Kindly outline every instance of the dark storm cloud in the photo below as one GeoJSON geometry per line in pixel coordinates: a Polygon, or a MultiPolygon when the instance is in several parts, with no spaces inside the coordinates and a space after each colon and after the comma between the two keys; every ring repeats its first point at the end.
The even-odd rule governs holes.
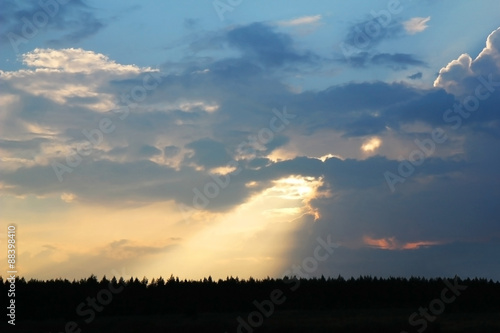
{"type": "Polygon", "coordinates": [[[320,129],[329,128],[344,131],[346,136],[361,136],[379,133],[385,131],[387,125],[398,126],[399,117],[406,112],[405,105],[422,98],[422,92],[416,89],[403,84],[378,82],[371,83],[353,83],[340,86],[333,86],[323,91],[315,93],[307,92],[294,97],[304,129],[310,134],[320,129]]]}
{"type": "MultiPolygon", "coordinates": [[[[325,162],[325,181],[333,196],[313,200],[312,205],[318,208],[321,218],[314,223],[305,223],[297,235],[309,235],[303,248],[298,247],[291,255],[291,262],[303,259],[316,244],[316,238],[329,234],[336,241],[340,241],[343,245],[329,264],[317,273],[356,275],[362,270],[354,264],[364,262],[369,256],[370,268],[379,275],[444,274],[464,274],[500,277],[500,271],[493,267],[493,257],[480,256],[483,261],[480,265],[474,262],[474,257],[481,253],[492,253],[498,249],[500,238],[500,226],[497,222],[500,215],[500,208],[495,204],[500,198],[499,182],[494,175],[500,166],[500,153],[482,150],[482,157],[476,156],[471,163],[442,159],[428,159],[423,166],[394,193],[383,188],[387,186],[376,179],[382,170],[394,168],[396,162],[377,157],[363,161],[330,159],[325,162]],[[436,245],[410,250],[359,249],[365,242],[365,237],[386,240],[401,244],[435,243],[436,245]]],[[[478,148],[480,143],[470,145],[478,148]]]]}
{"type": "Polygon", "coordinates": [[[64,23],[59,25],[57,29],[68,29],[61,27],[67,26],[71,26],[73,31],[62,36],[56,39],[52,39],[47,41],[47,45],[53,47],[60,47],[65,45],[78,43],[82,40],[91,36],[95,34],[107,25],[103,21],[98,18],[91,12],[78,11],[80,12],[76,12],[72,18],[64,23]]]}
{"type": "MultiPolygon", "coordinates": [[[[500,281],[500,271],[495,261],[497,254],[500,250],[500,239],[494,239],[487,242],[459,242],[434,246],[416,250],[396,251],[368,248],[355,249],[341,246],[336,249],[326,262],[322,263],[314,273],[315,276],[336,276],[340,275],[345,278],[365,276],[369,271],[369,275],[387,278],[398,276],[412,277],[422,276],[436,278],[459,276],[465,278],[484,277],[496,281],[500,281]]],[[[290,263],[300,264],[304,258],[304,254],[314,253],[314,249],[317,245],[314,237],[312,242],[304,246],[301,242],[297,247],[305,246],[301,251],[292,254],[290,263]]],[[[332,240],[338,240],[332,233],[332,240]]]]}
{"type": "Polygon", "coordinates": [[[406,69],[410,66],[426,66],[425,62],[416,58],[414,55],[401,53],[390,54],[388,53],[379,53],[371,54],[367,52],[359,52],[361,53],[354,54],[346,59],[341,57],[340,62],[348,64],[353,67],[385,66],[394,70],[401,70],[406,69]]]}
{"type": "Polygon", "coordinates": [[[384,66],[396,70],[401,70],[406,69],[411,66],[427,66],[426,62],[423,61],[411,54],[399,53],[386,53],[377,51],[377,47],[385,40],[389,40],[401,37],[405,35],[405,30],[402,23],[397,20],[392,19],[388,11],[389,19],[383,16],[375,17],[373,15],[368,19],[350,26],[343,41],[340,45],[341,54],[338,61],[354,67],[384,66]]]}
{"type": "MultiPolygon", "coordinates": [[[[22,2],[10,0],[4,0],[1,2],[2,8],[0,15],[1,28],[0,37],[0,43],[5,44],[10,43],[9,34],[12,33],[27,40],[37,36],[40,30],[49,30],[63,34],[56,39],[51,39],[46,43],[50,46],[59,46],[69,43],[77,43],[86,38],[93,35],[102,29],[105,25],[104,21],[98,18],[95,13],[96,9],[91,7],[83,0],[74,0],[61,4],[57,1],[29,2],[22,2]],[[23,28],[27,25],[28,21],[34,29],[23,28]]],[[[20,43],[18,46],[24,45],[24,43],[20,43]]],[[[10,35],[11,39],[15,37],[10,35]]]]}
{"type": "Polygon", "coordinates": [[[159,155],[163,152],[157,148],[153,146],[148,145],[144,145],[142,146],[141,146],[138,152],[140,157],[147,158],[153,157],[154,156],[159,155]]]}
{"type": "MultiPolygon", "coordinates": [[[[371,135],[383,133],[389,128],[398,129],[401,125],[419,121],[438,127],[449,127],[457,123],[449,120],[452,115],[456,118],[460,118],[460,126],[466,128],[488,123],[499,120],[500,115],[493,111],[500,102],[500,89],[491,92],[485,100],[480,101],[475,112],[465,112],[466,116],[462,118],[456,109],[456,105],[461,105],[464,99],[451,94],[442,89],[419,89],[400,83],[393,83],[376,82],[372,83],[355,83],[339,86],[335,86],[316,93],[306,92],[298,96],[294,96],[294,102],[299,114],[302,127],[308,133],[312,133],[322,128],[330,128],[343,131],[345,137],[371,135]],[[454,112],[445,116],[449,110],[454,112]]],[[[466,80],[465,84],[475,88],[482,82],[476,78],[466,80]]],[[[465,106],[461,106],[461,110],[465,110],[465,106]]],[[[473,91],[470,96],[474,96],[473,91]]]]}
{"type": "Polygon", "coordinates": [[[378,46],[383,40],[401,37],[404,33],[404,29],[401,23],[394,20],[392,20],[383,26],[379,24],[377,18],[369,18],[369,19],[353,24],[348,29],[343,42],[348,45],[345,47],[357,50],[358,53],[362,51],[366,52],[378,46]]]}
{"type": "MultiPolygon", "coordinates": [[[[241,56],[237,57],[230,57],[212,61],[206,65],[213,70],[226,72],[230,70],[245,71],[241,73],[243,79],[248,75],[252,76],[262,73],[265,67],[266,71],[270,69],[276,70],[282,68],[288,70],[293,69],[297,70],[297,66],[304,65],[314,65],[320,63],[320,57],[308,50],[302,51],[297,49],[292,38],[289,34],[278,32],[276,28],[265,23],[258,22],[251,24],[233,27],[228,31],[214,31],[204,32],[200,34],[193,34],[187,37],[189,51],[197,53],[207,50],[216,50],[220,51],[229,48],[241,52],[241,56]]],[[[191,67],[191,71],[196,70],[191,67]]]]}
{"type": "Polygon", "coordinates": [[[177,155],[180,151],[180,148],[176,146],[172,145],[164,147],[164,155],[167,157],[173,157],[177,155]]]}
{"type": "Polygon", "coordinates": [[[371,62],[375,64],[381,64],[391,66],[397,69],[405,69],[407,65],[416,66],[422,66],[426,63],[422,61],[415,58],[413,55],[401,53],[390,54],[386,53],[381,53],[373,56],[371,62]]]}
{"type": "Polygon", "coordinates": [[[194,155],[187,158],[186,162],[193,162],[198,165],[210,168],[226,165],[231,160],[231,156],[227,152],[226,148],[224,144],[216,141],[209,138],[204,138],[192,142],[186,145],[186,148],[194,150],[194,155]]]}
{"type": "Polygon", "coordinates": [[[264,70],[259,66],[249,59],[224,59],[214,63],[209,66],[215,75],[221,80],[229,80],[230,83],[235,79],[238,83],[242,83],[247,80],[250,80],[263,74],[264,70]]]}
{"type": "MultiPolygon", "coordinates": [[[[424,186],[414,183],[398,190],[400,194],[390,195],[381,187],[366,188],[356,191],[343,190],[339,187],[332,186],[333,198],[315,200],[314,205],[319,208],[322,218],[313,228],[317,235],[331,233],[337,239],[342,239],[347,244],[361,244],[365,236],[377,239],[386,239],[393,238],[403,244],[422,241],[434,241],[449,242],[467,240],[478,242],[493,237],[500,237],[500,228],[496,222],[500,213],[500,209],[492,202],[500,199],[500,194],[497,188],[498,184],[488,184],[488,177],[484,177],[478,184],[473,185],[468,181],[454,177],[450,167],[440,171],[441,175],[435,175],[431,184],[424,186]]],[[[463,178],[472,177],[477,173],[463,170],[456,165],[456,172],[460,173],[463,178]]]]}
{"type": "Polygon", "coordinates": [[[393,126],[399,126],[400,124],[409,123],[416,121],[420,121],[437,126],[445,126],[446,124],[443,119],[443,115],[446,110],[452,107],[456,100],[454,96],[440,89],[420,90],[418,97],[404,101],[402,103],[390,105],[383,111],[383,117],[387,123],[393,126]]]}
{"type": "Polygon", "coordinates": [[[262,64],[271,67],[277,67],[282,66],[288,63],[311,63],[313,59],[312,53],[301,54],[294,48],[292,38],[287,34],[276,32],[273,28],[262,23],[254,23],[249,25],[236,28],[228,32],[227,37],[229,45],[237,48],[244,52],[247,57],[254,58],[262,64]]]}
{"type": "Polygon", "coordinates": [[[336,107],[338,112],[367,110],[371,110],[383,108],[393,105],[402,103],[406,101],[415,99],[420,96],[420,91],[404,84],[377,82],[372,83],[355,83],[339,86],[333,86],[319,93],[318,96],[323,103],[336,107]]]}
{"type": "MultiPolygon", "coordinates": [[[[17,185],[11,189],[11,193],[21,193],[23,187],[31,193],[48,193],[56,194],[62,191],[70,191],[81,198],[83,202],[97,203],[106,201],[110,205],[120,205],[126,200],[140,204],[147,201],[168,200],[174,199],[179,201],[189,202],[190,191],[196,183],[202,183],[203,175],[191,168],[185,167],[179,171],[166,166],[162,166],[147,160],[137,160],[133,162],[113,162],[108,160],[94,161],[85,158],[72,175],[65,175],[64,182],[58,182],[51,165],[20,168],[6,176],[5,183],[17,185]],[[126,189],[132,187],[136,189],[133,192],[126,189]]],[[[65,163],[64,159],[59,161],[61,163],[65,163]]]]}
{"type": "Polygon", "coordinates": [[[414,80],[421,79],[423,75],[422,72],[418,72],[416,73],[408,76],[406,77],[412,80],[414,80]]]}

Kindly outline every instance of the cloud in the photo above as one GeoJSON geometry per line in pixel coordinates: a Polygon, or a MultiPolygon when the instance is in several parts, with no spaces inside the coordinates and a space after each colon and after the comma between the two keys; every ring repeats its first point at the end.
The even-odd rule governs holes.
{"type": "Polygon", "coordinates": [[[370,60],[372,64],[381,65],[386,65],[396,70],[406,69],[408,65],[409,66],[426,66],[426,63],[416,58],[413,55],[400,53],[393,54],[382,53],[378,54],[375,54],[370,60]]]}
{"type": "Polygon", "coordinates": [[[35,16],[41,17],[44,14],[47,18],[46,23],[38,29],[35,27],[35,35],[38,36],[42,28],[47,36],[52,36],[46,42],[48,46],[57,47],[64,43],[78,43],[102,30],[106,25],[105,21],[96,17],[95,13],[95,9],[88,5],[86,1],[80,0],[73,0],[63,4],[56,2],[49,6],[41,6],[43,2],[29,3],[23,3],[11,0],[6,0],[2,2],[3,11],[0,15],[1,28],[0,35],[0,43],[13,43],[14,51],[19,47],[23,48],[28,46],[29,39],[22,40],[25,36],[22,32],[23,25],[26,21],[33,22],[35,16]],[[54,33],[59,35],[55,38],[52,38],[54,33]],[[18,37],[12,37],[14,33],[18,37]]]}
{"type": "Polygon", "coordinates": [[[312,15],[310,16],[305,16],[287,20],[278,21],[276,24],[277,26],[285,28],[292,28],[294,35],[301,36],[305,36],[310,34],[317,30],[321,25],[322,15],[312,15]]]}
{"type": "Polygon", "coordinates": [[[413,250],[417,249],[421,247],[425,247],[432,246],[440,244],[440,242],[432,241],[420,241],[401,244],[393,237],[383,238],[379,239],[375,239],[368,236],[363,236],[363,240],[367,245],[378,248],[382,249],[391,250],[398,250],[396,249],[405,250],[413,250]]]}
{"type": "Polygon", "coordinates": [[[367,152],[373,152],[379,148],[382,144],[382,140],[380,138],[374,137],[369,139],[368,139],[362,144],[361,149],[362,151],[367,152]]]}
{"type": "Polygon", "coordinates": [[[107,56],[91,51],[70,48],[57,50],[53,49],[36,49],[23,55],[23,62],[27,65],[36,69],[21,70],[14,72],[6,72],[0,71],[0,79],[15,90],[22,91],[32,96],[41,96],[61,105],[70,106],[90,106],[97,111],[107,111],[113,109],[116,105],[116,98],[111,91],[102,88],[113,80],[123,79],[135,76],[141,73],[154,71],[150,68],[143,68],[133,65],[122,65],[110,60],[107,56]]]}
{"type": "Polygon", "coordinates": [[[394,70],[403,70],[408,68],[408,66],[417,66],[424,67],[428,65],[424,61],[417,59],[414,55],[401,53],[390,54],[388,53],[379,53],[371,54],[367,52],[361,52],[351,56],[347,58],[341,58],[339,62],[345,63],[353,67],[383,66],[389,67],[394,70]]]}
{"type": "Polygon", "coordinates": [[[6,140],[0,139],[0,149],[13,150],[17,151],[19,155],[24,151],[30,152],[35,151],[39,149],[43,143],[49,140],[45,138],[35,138],[37,139],[23,140],[6,140]]]}
{"type": "Polygon", "coordinates": [[[70,48],[57,50],[55,49],[42,49],[36,48],[34,51],[23,54],[23,63],[31,67],[35,67],[42,71],[47,71],[51,70],[69,73],[80,73],[89,74],[95,72],[102,71],[114,73],[137,74],[141,72],[140,68],[134,65],[121,65],[111,60],[105,55],[81,49],[70,48]]]}
{"type": "Polygon", "coordinates": [[[417,73],[407,76],[408,79],[414,80],[421,79],[423,75],[422,72],[417,72],[417,73]]]}
{"type": "Polygon", "coordinates": [[[99,250],[101,255],[107,258],[111,258],[119,260],[127,259],[132,258],[139,258],[154,255],[160,253],[164,253],[172,250],[177,246],[173,244],[158,246],[152,246],[136,244],[128,239],[123,239],[111,242],[104,247],[99,250]]]}
{"type": "Polygon", "coordinates": [[[278,67],[290,63],[309,63],[313,60],[311,54],[301,54],[294,48],[292,38],[288,35],[283,33],[275,32],[272,27],[262,23],[253,23],[246,26],[236,27],[227,33],[227,40],[230,45],[239,49],[247,54],[250,58],[254,58],[264,65],[272,67],[278,67]]]}
{"type": "Polygon", "coordinates": [[[321,21],[322,17],[321,15],[316,15],[312,16],[305,16],[289,20],[279,21],[277,24],[280,26],[297,26],[304,25],[317,24],[321,21]]]}
{"type": "Polygon", "coordinates": [[[438,77],[434,82],[434,86],[443,88],[449,92],[459,95],[463,92],[461,84],[465,78],[473,76],[473,73],[471,69],[472,59],[468,54],[463,54],[457,59],[452,61],[445,67],[440,70],[438,77]]]}
{"type": "Polygon", "coordinates": [[[140,263],[163,254],[174,251],[178,247],[174,240],[167,241],[160,244],[149,244],[128,239],[121,239],[101,245],[93,246],[82,251],[78,251],[67,247],[66,248],[49,245],[42,245],[43,250],[37,253],[23,252],[20,256],[27,267],[30,267],[30,272],[31,276],[43,279],[50,279],[56,276],[62,276],[76,278],[87,278],[91,273],[100,276],[105,275],[109,277],[116,275],[120,275],[125,278],[130,278],[127,273],[133,272],[135,276],[141,274],[140,263]],[[91,267],[91,272],[87,271],[85,267],[91,267]],[[136,267],[137,272],[133,271],[136,267]]]}
{"type": "MultiPolygon", "coordinates": [[[[367,264],[374,274],[398,275],[461,272],[492,274],[475,266],[478,253],[487,253],[490,259],[498,252],[500,183],[498,176],[500,156],[496,149],[500,141],[499,96],[498,90],[455,132],[443,119],[443,113],[454,106],[460,94],[475,89],[478,74],[498,82],[499,33],[488,36],[486,47],[476,59],[464,56],[442,70],[434,89],[422,88],[416,81],[424,76],[416,70],[429,65],[416,54],[382,48],[397,38],[425,30],[429,20],[423,17],[410,28],[395,20],[375,34],[368,36],[366,28],[377,22],[373,18],[350,26],[342,40],[355,51],[348,63],[352,66],[391,70],[411,69],[407,72],[389,73],[387,77],[404,78],[403,82],[362,81],[362,76],[350,76],[351,69],[323,59],[304,46],[311,40],[296,39],[297,31],[313,29],[324,21],[321,15],[299,17],[276,23],[257,23],[234,25],[213,32],[199,32],[202,21],[180,18],[180,27],[189,37],[178,42],[186,53],[178,52],[180,60],[164,59],[161,84],[130,109],[126,120],[113,110],[127,105],[120,97],[143,83],[144,75],[160,72],[131,63],[123,63],[91,49],[59,49],[58,44],[80,42],[101,30],[107,23],[82,1],[73,1],[67,4],[80,4],[80,10],[70,15],[59,14],[47,27],[47,37],[36,42],[53,48],[30,49],[23,57],[25,69],[0,72],[1,192],[0,200],[9,208],[10,200],[18,200],[26,206],[37,207],[43,201],[55,215],[82,208],[91,215],[66,220],[71,227],[80,220],[85,224],[104,211],[124,211],[124,207],[144,206],[142,212],[151,213],[151,206],[162,206],[161,212],[137,219],[148,223],[148,230],[167,230],[166,239],[144,243],[118,233],[116,240],[106,240],[81,253],[55,247],[25,261],[39,274],[66,274],[71,264],[79,274],[89,267],[100,273],[123,263],[142,267],[173,249],[170,221],[180,224],[174,211],[178,204],[194,207],[194,195],[208,188],[217,194],[206,206],[195,209],[193,220],[234,212],[260,196],[266,198],[263,213],[280,218],[273,225],[286,224],[295,228],[292,241],[282,243],[294,248],[281,256],[298,263],[314,251],[304,247],[313,244],[317,237],[330,234],[343,245],[326,265],[321,265],[327,275],[366,273],[367,264]],[[386,171],[398,172],[400,160],[419,148],[414,139],[426,140],[435,126],[445,130],[449,140],[436,148],[392,194],[383,176],[386,171]],[[59,182],[50,163],[58,162],[68,166],[68,155],[88,139],[82,132],[98,129],[101,118],[109,118],[116,127],[59,182]],[[308,75],[312,68],[323,75],[328,66],[342,67],[354,81],[292,92],[289,79],[308,75]],[[263,194],[302,199],[307,194],[307,209],[299,220],[286,220],[300,211],[299,205],[273,205],[263,194]],[[272,125],[284,126],[266,143],[254,142],[272,125]],[[54,257],[57,252],[68,254],[55,265],[35,263],[42,256],[54,257]],[[274,123],[274,110],[285,107],[295,118],[274,123]],[[238,153],[241,143],[256,149],[253,156],[238,153]],[[291,180],[307,180],[317,186],[317,193],[304,183],[285,184],[291,180]],[[225,184],[216,192],[211,184],[225,184]],[[225,166],[235,160],[238,168],[225,166]]],[[[15,32],[23,15],[31,15],[40,8],[35,4],[3,1],[2,26],[15,32]]],[[[264,227],[261,235],[272,242],[289,237],[264,227]]],[[[123,231],[129,218],[128,209],[121,219],[101,219],[119,223],[123,231]]],[[[493,261],[481,256],[482,267],[495,267],[493,261]]],[[[208,230],[201,222],[192,229],[201,234],[208,230]]],[[[189,235],[181,233],[183,241],[193,241],[189,235]]],[[[255,220],[249,220],[247,227],[256,228],[255,220]]],[[[238,258],[250,258],[246,252],[238,258]]],[[[233,226],[234,218],[226,223],[233,226]]]]}
{"type": "Polygon", "coordinates": [[[382,27],[379,23],[376,18],[372,18],[356,23],[348,27],[348,31],[344,38],[344,39],[340,46],[345,56],[351,57],[356,54],[364,52],[368,52],[378,46],[382,41],[394,39],[402,36],[403,26],[398,22],[394,20],[390,22],[385,26],[382,27]]]}
{"type": "Polygon", "coordinates": [[[153,146],[147,145],[143,145],[139,150],[139,154],[141,157],[148,158],[152,157],[156,155],[160,155],[162,152],[161,150],[153,146]]]}
{"type": "Polygon", "coordinates": [[[479,76],[488,77],[491,75],[491,79],[499,81],[500,77],[500,28],[498,28],[487,37],[485,48],[479,54],[474,60],[469,54],[462,54],[457,59],[452,61],[440,70],[438,76],[434,82],[434,86],[442,88],[449,92],[459,96],[467,93],[471,93],[478,83],[477,79],[479,76]]]}
{"type": "Polygon", "coordinates": [[[406,54],[398,53],[394,54],[380,53],[382,54],[377,54],[372,57],[371,61],[376,64],[391,64],[412,65],[416,65],[421,66],[426,64],[423,61],[416,59],[410,54],[406,54]]]}
{"type": "Polygon", "coordinates": [[[428,27],[427,23],[430,21],[431,17],[429,16],[427,17],[415,17],[403,22],[403,25],[407,33],[411,35],[421,32],[427,29],[428,27]]]}
{"type": "Polygon", "coordinates": [[[73,202],[76,198],[77,197],[73,194],[71,193],[63,193],[61,196],[61,200],[62,200],[67,203],[69,203],[73,202]]]}
{"type": "Polygon", "coordinates": [[[180,151],[180,148],[176,146],[172,145],[164,147],[164,155],[167,157],[173,157],[177,155],[180,151]]]}
{"type": "MultiPolygon", "coordinates": [[[[421,276],[437,278],[445,276],[452,277],[456,275],[465,278],[485,277],[495,280],[500,280],[500,271],[496,268],[494,260],[500,248],[499,239],[488,242],[457,242],[431,246],[424,246],[411,251],[392,251],[376,248],[351,248],[343,246],[336,248],[334,254],[315,272],[316,276],[326,275],[335,276],[341,275],[346,278],[353,277],[355,278],[368,272],[373,276],[389,278],[396,276],[421,276]]],[[[312,242],[301,251],[295,252],[289,264],[302,261],[303,256],[313,252],[316,244],[312,242]]],[[[337,240],[333,234],[332,239],[337,240]]]]}
{"type": "MultiPolygon", "coordinates": [[[[2,192],[8,195],[28,195],[52,197],[89,206],[123,207],[170,202],[193,207],[194,190],[204,191],[206,184],[216,184],[211,171],[223,169],[227,162],[238,161],[238,170],[227,168],[216,176],[221,182],[229,176],[230,181],[199,213],[227,212],[269,189],[278,180],[293,177],[311,177],[322,182],[318,190],[326,195],[312,198],[309,204],[318,217],[308,215],[303,219],[317,222],[301,224],[297,234],[315,236],[331,233],[344,241],[346,248],[367,247],[366,237],[387,247],[422,251],[437,247],[436,242],[453,242],[474,240],[499,233],[497,225],[499,190],[497,178],[500,155],[489,148],[498,144],[498,118],[494,94],[484,105],[484,112],[478,113],[456,134],[443,121],[443,111],[454,106],[455,96],[440,88],[426,89],[404,83],[358,82],[330,86],[322,90],[290,91],[277,69],[293,64],[298,72],[310,64],[309,51],[298,52],[290,35],[277,32],[263,24],[232,28],[227,37],[241,54],[181,65],[178,73],[164,76],[161,84],[132,109],[124,121],[111,109],[121,103],[118,97],[140,83],[149,69],[117,63],[101,54],[80,49],[42,49],[26,54],[26,62],[35,68],[0,73],[3,86],[0,95],[5,110],[0,124],[5,139],[0,141],[3,157],[24,159],[20,161],[7,160],[9,167],[1,170],[2,192]],[[433,127],[444,127],[449,138],[392,194],[383,176],[386,170],[398,172],[399,156],[405,157],[417,148],[414,139],[425,140],[433,127]],[[57,181],[51,162],[67,163],[66,154],[86,139],[81,130],[96,129],[102,116],[111,119],[118,129],[104,138],[61,183],[57,181]],[[254,157],[240,156],[238,146],[258,137],[261,129],[270,128],[275,109],[284,106],[295,118],[272,124],[284,126],[270,141],[259,145],[254,157]],[[274,76],[263,70],[265,65],[272,67],[274,76]],[[480,138],[473,134],[484,130],[480,138]]],[[[370,65],[424,65],[411,55],[382,53],[365,57],[370,65]]],[[[492,69],[497,60],[496,37],[491,35],[479,62],[464,64],[473,71],[492,69]]],[[[147,254],[161,253],[163,247],[122,242],[106,248],[112,258],[121,249],[131,258],[134,250],[147,254]]],[[[279,207],[268,211],[272,214],[290,212],[279,207]]],[[[457,84],[467,85],[467,81],[459,74],[457,84]]]]}
{"type": "Polygon", "coordinates": [[[300,106],[299,117],[306,118],[304,130],[309,133],[325,129],[341,131],[344,138],[351,137],[373,136],[387,131],[387,127],[399,128],[399,123],[410,118],[420,117],[414,111],[434,113],[435,119],[442,115],[436,115],[442,103],[439,99],[443,99],[443,96],[433,96],[432,98],[436,104],[435,108],[422,108],[412,105],[429,97],[425,91],[421,91],[406,85],[397,83],[389,84],[381,82],[356,83],[334,86],[317,93],[305,93],[294,98],[300,106]]]}
{"type": "MultiPolygon", "coordinates": [[[[211,210],[225,210],[244,202],[274,179],[296,174],[320,177],[322,168],[317,159],[294,160],[296,152],[282,161],[269,159],[270,154],[282,148],[297,145],[292,139],[295,134],[311,135],[323,131],[337,134],[340,140],[362,139],[375,136],[384,142],[384,147],[378,146],[377,153],[386,146],[387,128],[399,130],[403,124],[417,120],[442,124],[442,104],[449,108],[451,97],[443,92],[428,92],[401,84],[373,83],[354,83],[336,86],[317,92],[291,93],[275,78],[265,78],[257,73],[251,81],[233,74],[229,83],[226,78],[228,74],[215,70],[213,65],[209,64],[210,70],[202,74],[193,74],[192,69],[180,74],[167,76],[161,85],[122,122],[114,112],[95,113],[91,101],[82,101],[79,105],[68,102],[58,106],[51,95],[32,96],[33,91],[21,90],[25,103],[18,111],[24,121],[30,124],[36,119],[38,126],[49,126],[58,135],[44,136],[43,146],[34,145],[39,159],[23,167],[13,167],[2,177],[7,185],[12,185],[8,192],[18,195],[29,193],[57,195],[66,191],[75,194],[81,202],[119,204],[125,202],[140,204],[144,202],[170,200],[189,205],[193,205],[193,188],[201,188],[212,180],[207,171],[225,165],[236,158],[239,144],[257,136],[260,129],[265,128],[275,116],[271,109],[278,104],[289,104],[288,111],[297,116],[279,133],[275,133],[272,140],[256,151],[256,160],[239,160],[240,173],[233,177],[231,183],[206,209],[211,210]],[[58,183],[50,163],[56,161],[66,164],[65,154],[85,139],[81,129],[92,130],[103,116],[110,118],[119,129],[104,138],[103,143],[94,149],[71,174],[66,174],[64,183],[58,183]],[[212,100],[220,107],[214,112],[206,112],[199,106],[183,110],[181,105],[214,105],[207,102],[212,100]],[[250,188],[245,185],[256,181],[260,186],[250,188]]],[[[107,58],[102,64],[103,70],[98,69],[85,75],[88,82],[98,83],[95,89],[112,92],[128,91],[141,80],[141,69],[132,67],[123,80],[117,73],[123,72],[119,66],[107,58]]],[[[48,61],[43,57],[35,57],[33,63],[51,67],[42,69],[46,74],[44,82],[77,80],[80,66],[78,59],[82,54],[95,57],[92,53],[63,51],[54,60],[48,61]],[[76,58],[75,65],[70,65],[72,57],[76,58]]],[[[360,174],[329,178],[329,185],[345,187],[384,185],[382,173],[392,164],[380,161],[379,174],[371,178],[360,178],[360,174]]],[[[365,170],[364,165],[347,159],[342,165],[350,165],[346,170],[365,170]]],[[[357,155],[363,141],[353,146],[357,155]]],[[[318,156],[337,153],[333,151],[321,151],[318,156]]],[[[17,77],[20,72],[9,73],[10,77],[17,77]]],[[[29,138],[41,138],[37,133],[29,138]]],[[[9,153],[15,155],[13,148],[9,153]]]]}
{"type": "Polygon", "coordinates": [[[204,138],[192,142],[186,145],[186,148],[190,149],[194,151],[193,155],[187,158],[187,162],[193,162],[200,166],[208,168],[220,167],[225,165],[232,160],[231,156],[227,152],[224,144],[221,143],[209,138],[204,138]]]}
{"type": "Polygon", "coordinates": [[[76,14],[74,19],[72,23],[74,31],[67,33],[56,39],[52,39],[46,42],[49,46],[56,47],[65,45],[78,43],[82,40],[98,33],[102,29],[107,26],[102,20],[95,17],[93,13],[87,11],[83,11],[76,14]]]}
{"type": "MultiPolygon", "coordinates": [[[[332,197],[318,199],[312,202],[322,217],[313,228],[317,235],[331,233],[335,238],[344,240],[344,245],[351,247],[363,247],[368,245],[389,249],[407,249],[465,240],[477,240],[486,237],[498,235],[500,231],[498,227],[491,225],[498,210],[488,204],[488,197],[494,192],[496,197],[499,193],[491,187],[477,199],[469,200],[466,192],[457,190],[468,182],[458,179],[476,173],[450,161],[425,161],[431,164],[442,164],[428,169],[408,180],[413,183],[407,187],[399,189],[401,196],[390,195],[383,189],[384,185],[375,181],[379,170],[385,167],[390,170],[392,161],[375,158],[362,162],[354,161],[330,163],[331,172],[327,172],[324,179],[332,191],[332,197]],[[484,226],[474,231],[460,223],[471,226],[479,219],[484,226]],[[353,192],[354,177],[364,177],[359,180],[357,190],[353,192]],[[420,182],[433,174],[432,181],[424,183],[420,182]],[[456,172],[462,175],[460,177],[452,176],[456,172]],[[450,183],[455,192],[451,195],[450,183]],[[415,214],[407,215],[410,210],[415,214]],[[471,216],[478,214],[476,219],[471,216]]],[[[481,182],[487,182],[487,176],[481,182]]]]}

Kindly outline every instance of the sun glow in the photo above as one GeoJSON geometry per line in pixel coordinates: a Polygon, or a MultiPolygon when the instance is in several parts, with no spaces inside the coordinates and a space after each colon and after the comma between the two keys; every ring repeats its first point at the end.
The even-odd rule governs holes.
{"type": "MultiPolygon", "coordinates": [[[[250,198],[247,202],[236,207],[229,212],[218,214],[210,224],[199,221],[195,222],[200,231],[180,244],[178,248],[165,255],[162,261],[170,267],[176,267],[179,276],[202,277],[210,275],[215,278],[231,275],[236,271],[242,276],[266,277],[283,264],[283,254],[291,250],[292,244],[289,239],[303,223],[307,223],[320,217],[318,213],[308,202],[318,195],[318,187],[323,184],[322,179],[313,177],[291,176],[273,181],[271,186],[250,198]]],[[[165,265],[158,265],[158,260],[144,265],[148,266],[144,268],[149,271],[157,271],[157,275],[165,271],[165,265]]]]}
{"type": "Polygon", "coordinates": [[[322,196],[328,196],[328,193],[319,192],[319,188],[323,183],[322,178],[295,176],[289,176],[291,177],[284,178],[274,181],[274,186],[267,189],[264,193],[265,196],[281,199],[285,207],[282,207],[278,210],[274,209],[273,213],[280,212],[284,213],[287,212],[292,212],[299,205],[303,205],[308,213],[314,216],[314,220],[318,220],[320,217],[318,210],[311,206],[310,203],[311,199],[322,196]]]}
{"type": "Polygon", "coordinates": [[[382,140],[381,139],[377,137],[373,137],[363,142],[361,149],[364,152],[373,152],[379,148],[382,144],[382,140]]]}
{"type": "Polygon", "coordinates": [[[275,186],[274,186],[268,190],[268,194],[272,196],[276,196],[281,198],[294,200],[295,199],[305,199],[309,197],[314,191],[317,186],[319,186],[318,181],[313,177],[302,177],[293,176],[281,179],[274,182],[275,186]]]}

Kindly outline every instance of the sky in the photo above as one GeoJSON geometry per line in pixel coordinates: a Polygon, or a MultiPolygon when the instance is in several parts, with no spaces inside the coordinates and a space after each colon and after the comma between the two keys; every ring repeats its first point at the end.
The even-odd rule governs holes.
{"type": "MultiPolygon", "coordinates": [[[[5,244],[9,225],[16,225],[17,274],[29,278],[46,279],[97,276],[179,277],[188,279],[238,277],[326,276],[483,277],[500,280],[500,177],[500,3],[496,0],[376,0],[370,1],[230,0],[138,1],[52,0],[28,2],[0,0],[0,241],[5,244]]],[[[1,270],[8,270],[5,252],[1,270]]]]}

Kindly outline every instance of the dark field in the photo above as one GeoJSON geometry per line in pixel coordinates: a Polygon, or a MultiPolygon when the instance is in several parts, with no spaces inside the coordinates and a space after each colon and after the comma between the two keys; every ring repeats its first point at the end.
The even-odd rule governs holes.
{"type": "MultiPolygon", "coordinates": [[[[342,278],[300,279],[294,278],[254,280],[240,280],[236,278],[214,281],[210,278],[197,281],[180,280],[172,277],[166,281],[160,279],[149,282],[132,278],[128,281],[104,278],[99,282],[95,276],[78,281],[58,280],[45,281],[31,280],[26,282],[22,279],[16,281],[16,326],[8,325],[5,319],[0,325],[0,332],[27,332],[32,333],[133,332],[237,332],[241,333],[262,332],[346,332],[350,333],[384,332],[407,333],[440,332],[463,333],[467,332],[500,333],[500,282],[483,279],[467,279],[451,278],[447,279],[399,278],[380,279],[369,277],[346,280],[342,278]]],[[[8,285],[5,280],[3,287],[6,294],[8,285]]]]}
{"type": "MultiPolygon", "coordinates": [[[[253,332],[315,332],[363,333],[378,332],[384,333],[405,331],[410,332],[417,332],[418,327],[412,328],[408,323],[408,316],[416,309],[364,309],[364,310],[334,311],[276,311],[273,315],[266,319],[260,327],[253,328],[253,332]]],[[[83,324],[78,327],[84,332],[114,332],[118,333],[147,332],[153,333],[158,332],[237,332],[237,316],[247,317],[249,313],[201,313],[195,316],[181,315],[155,315],[102,317],[97,319],[89,325],[83,324]]],[[[429,325],[424,332],[439,332],[462,333],[470,332],[495,333],[500,332],[500,313],[465,313],[443,314],[434,323],[429,325]]],[[[64,322],[51,321],[27,322],[17,326],[15,332],[64,332],[64,322]]],[[[252,332],[243,328],[239,332],[252,332]]]]}

